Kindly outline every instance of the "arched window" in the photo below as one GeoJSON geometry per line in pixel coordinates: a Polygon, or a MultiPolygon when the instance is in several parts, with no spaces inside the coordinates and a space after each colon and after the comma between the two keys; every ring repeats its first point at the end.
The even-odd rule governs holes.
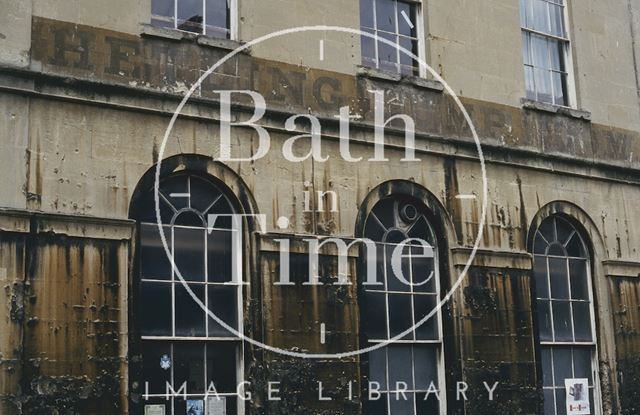
{"type": "Polygon", "coordinates": [[[545,415],[567,414],[567,382],[576,383],[575,379],[588,379],[588,390],[583,390],[579,387],[573,387],[569,402],[589,397],[591,413],[600,413],[594,402],[596,395],[597,363],[593,301],[591,282],[589,253],[579,231],[567,220],[560,216],[551,216],[544,220],[536,231],[534,239],[534,273],[539,340],[545,415]]]}
{"type": "MultiPolygon", "coordinates": [[[[423,204],[417,200],[407,197],[389,197],[379,201],[367,216],[364,228],[364,237],[376,242],[377,281],[383,283],[379,285],[363,285],[361,317],[364,346],[370,347],[393,339],[421,321],[434,309],[439,300],[439,277],[436,241],[423,204]],[[402,272],[398,274],[393,268],[392,259],[396,247],[400,267],[402,272]],[[400,248],[398,244],[411,238],[418,238],[427,242],[428,246],[415,241],[400,248]]],[[[370,383],[365,385],[364,414],[430,414],[445,413],[444,360],[442,346],[442,327],[439,312],[397,340],[384,347],[371,351],[365,359],[364,373],[370,383]],[[377,400],[368,400],[372,389],[378,389],[382,396],[377,400]]]]}
{"type": "Polygon", "coordinates": [[[165,414],[208,413],[236,414],[241,411],[241,403],[236,395],[237,387],[243,376],[242,343],[239,338],[221,326],[192,298],[190,291],[210,310],[231,327],[242,332],[242,291],[239,284],[232,285],[232,240],[231,217],[219,216],[212,228],[207,229],[208,215],[228,215],[235,212],[234,204],[220,186],[208,178],[181,171],[161,180],[159,189],[160,209],[164,235],[175,265],[184,279],[188,288],[179,278],[162,245],[157,224],[153,188],[142,196],[142,206],[137,206],[140,240],[138,262],[137,328],[141,335],[143,407],[165,414]],[[167,391],[177,394],[166,401],[167,391]]]}

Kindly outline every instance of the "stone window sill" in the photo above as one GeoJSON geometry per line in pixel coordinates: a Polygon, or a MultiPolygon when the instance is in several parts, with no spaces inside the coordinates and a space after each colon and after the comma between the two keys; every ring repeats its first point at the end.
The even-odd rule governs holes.
{"type": "Polygon", "coordinates": [[[363,66],[357,66],[357,76],[361,77],[398,83],[403,83],[434,91],[441,92],[444,90],[444,86],[438,81],[415,76],[399,75],[401,74],[382,71],[376,69],[363,66]]]}
{"type": "Polygon", "coordinates": [[[587,121],[591,121],[591,112],[585,110],[566,107],[532,100],[525,98],[521,98],[522,108],[531,110],[545,112],[567,116],[572,118],[581,119],[587,121]]]}
{"type": "MultiPolygon", "coordinates": [[[[158,27],[148,24],[143,24],[141,27],[141,36],[146,37],[159,38],[180,41],[190,41],[202,46],[231,51],[236,49],[245,43],[228,39],[216,38],[191,32],[173,29],[158,27]]],[[[242,50],[242,53],[250,54],[250,48],[242,50]]]]}

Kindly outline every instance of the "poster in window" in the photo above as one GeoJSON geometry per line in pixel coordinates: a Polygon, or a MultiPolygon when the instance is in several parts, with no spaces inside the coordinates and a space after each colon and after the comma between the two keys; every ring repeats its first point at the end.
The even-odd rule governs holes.
{"type": "Polygon", "coordinates": [[[565,379],[567,415],[587,415],[591,414],[590,408],[588,379],[584,378],[585,379],[565,379]]]}
{"type": "Polygon", "coordinates": [[[202,400],[187,400],[186,409],[186,415],[204,415],[204,401],[202,400]]]}
{"type": "Polygon", "coordinates": [[[144,415],[164,415],[166,414],[165,409],[165,405],[161,404],[149,404],[144,406],[144,415]]]}
{"type": "Polygon", "coordinates": [[[226,415],[226,397],[209,397],[207,403],[207,415],[226,415]]]}

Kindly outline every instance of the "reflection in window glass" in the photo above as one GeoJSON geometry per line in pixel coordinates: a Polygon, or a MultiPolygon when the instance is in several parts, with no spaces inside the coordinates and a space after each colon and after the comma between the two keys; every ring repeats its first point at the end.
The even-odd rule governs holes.
{"type": "Polygon", "coordinates": [[[568,106],[569,102],[567,89],[568,73],[566,60],[569,52],[570,42],[567,36],[564,23],[565,6],[563,1],[558,2],[547,0],[520,0],[520,16],[522,31],[523,57],[525,72],[526,93],[527,98],[557,105],[568,106]]]}
{"type": "Polygon", "coordinates": [[[414,2],[398,0],[360,0],[360,26],[362,31],[376,36],[378,40],[365,36],[361,36],[362,65],[386,71],[408,75],[419,75],[418,63],[407,54],[399,50],[397,46],[404,48],[409,52],[418,55],[418,25],[421,24],[419,20],[418,5],[414,2]],[[384,39],[391,43],[387,43],[379,39],[384,39]]]}
{"type": "Polygon", "coordinates": [[[155,213],[152,190],[145,209],[140,210],[143,220],[140,226],[140,275],[138,295],[139,330],[142,336],[143,379],[150,382],[150,401],[159,397],[168,408],[167,413],[186,413],[187,403],[180,397],[173,397],[165,402],[166,382],[176,391],[186,382],[190,400],[202,400],[206,414],[209,406],[204,393],[212,380],[219,395],[225,398],[228,414],[238,413],[238,396],[234,386],[241,375],[242,346],[239,338],[207,314],[208,309],[234,330],[241,330],[241,291],[239,285],[228,285],[232,280],[232,246],[231,229],[220,226],[208,233],[205,218],[210,214],[227,214],[235,211],[231,202],[214,183],[201,177],[179,172],[162,180],[159,188],[161,209],[168,213],[162,215],[164,236],[170,248],[168,256],[162,244],[155,219],[155,213]],[[170,264],[174,262],[185,282],[170,264]]]}
{"type": "Polygon", "coordinates": [[[230,9],[228,0],[152,0],[152,17],[151,21],[154,26],[164,27],[202,34],[219,38],[230,38],[230,9]]]}
{"type": "Polygon", "coordinates": [[[579,233],[572,223],[558,216],[553,216],[544,220],[536,232],[534,243],[534,270],[535,290],[537,297],[537,323],[540,345],[540,352],[545,415],[557,415],[566,413],[565,390],[564,380],[570,378],[588,378],[592,408],[594,408],[594,376],[596,357],[595,337],[592,330],[593,302],[590,284],[588,251],[579,233]]]}
{"type": "Polygon", "coordinates": [[[423,206],[416,200],[390,197],[382,200],[375,205],[365,223],[364,236],[376,242],[377,280],[383,283],[379,286],[364,286],[361,311],[362,333],[368,346],[396,338],[400,340],[368,354],[367,372],[370,381],[379,382],[382,398],[377,401],[365,401],[365,413],[378,414],[393,414],[444,413],[445,409],[432,391],[444,391],[444,383],[440,376],[442,368],[442,341],[440,313],[434,311],[439,299],[439,284],[436,253],[433,234],[423,206]],[[403,275],[397,275],[390,263],[395,248],[402,254],[399,270],[403,275]],[[398,245],[409,238],[420,238],[428,243],[428,248],[421,245],[398,245]],[[395,391],[406,389],[404,395],[395,391]]]}

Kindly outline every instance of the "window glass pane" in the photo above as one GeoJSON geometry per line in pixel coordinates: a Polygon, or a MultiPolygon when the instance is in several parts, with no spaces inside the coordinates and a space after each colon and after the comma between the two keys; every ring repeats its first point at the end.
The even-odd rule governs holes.
{"type": "Polygon", "coordinates": [[[437,359],[436,346],[427,345],[423,346],[417,345],[413,347],[415,376],[415,388],[418,390],[428,390],[432,381],[437,389],[439,386],[437,374],[437,359]]]}
{"type": "MultiPolygon", "coordinates": [[[[149,224],[142,224],[140,228],[141,232],[141,268],[142,278],[153,279],[170,280],[172,273],[172,266],[162,243],[157,225],[149,224]]],[[[171,233],[169,227],[163,227],[165,239],[168,248],[171,249],[171,233]]]]}
{"type": "MultiPolygon", "coordinates": [[[[560,72],[565,70],[564,59],[564,43],[554,40],[550,39],[549,42],[550,49],[551,69],[555,70],[560,72]]],[[[573,226],[569,225],[566,221],[558,220],[559,225],[563,228],[567,227],[570,231],[574,230],[573,226]]],[[[568,238],[571,234],[571,232],[567,235],[562,234],[562,238],[559,237],[559,240],[564,244],[567,242],[568,238]]]]}
{"type": "Polygon", "coordinates": [[[410,269],[410,260],[409,255],[411,251],[411,246],[405,245],[401,248],[402,258],[400,258],[402,275],[397,274],[392,267],[392,255],[396,248],[401,245],[397,245],[390,244],[386,246],[387,255],[386,253],[387,265],[387,290],[392,291],[408,292],[411,291],[411,286],[406,282],[409,282],[411,278],[410,269]]]}
{"type": "Polygon", "coordinates": [[[428,393],[416,393],[416,408],[418,414],[436,414],[440,413],[439,404],[438,398],[434,392],[428,393]]]}
{"type": "Polygon", "coordinates": [[[406,392],[404,394],[400,393],[390,393],[390,402],[391,414],[413,414],[414,394],[406,392]]]}
{"type": "Polygon", "coordinates": [[[553,386],[553,378],[552,363],[553,365],[552,357],[552,353],[551,348],[547,347],[541,347],[541,362],[542,368],[543,386],[553,386]]]}
{"type": "Polygon", "coordinates": [[[536,87],[537,99],[544,102],[552,102],[551,78],[549,70],[534,68],[534,78],[536,87]]]}
{"type": "Polygon", "coordinates": [[[382,284],[371,285],[365,286],[366,290],[385,290],[386,285],[385,278],[386,259],[385,254],[386,244],[376,243],[376,282],[382,284]]]}
{"type": "MultiPolygon", "coordinates": [[[[182,283],[175,283],[175,330],[176,336],[205,336],[205,312],[195,300],[191,296],[182,283]]],[[[190,284],[189,287],[195,296],[205,305],[204,290],[204,286],[200,285],[190,284]]]]}
{"type": "MultiPolygon", "coordinates": [[[[382,41],[378,41],[378,51],[379,65],[380,69],[395,72],[398,70],[397,65],[397,60],[398,60],[396,47],[382,41]]],[[[397,44],[397,40],[395,35],[391,35],[382,33],[378,33],[379,37],[386,39],[394,44],[397,44]]]]}
{"type": "MultiPolygon", "coordinates": [[[[556,218],[556,227],[557,241],[564,245],[568,241],[570,236],[573,234],[574,228],[566,221],[560,218],[556,218]]],[[[558,63],[553,59],[558,60],[556,55],[554,59],[554,53],[552,53],[552,68],[558,70],[558,63]]],[[[557,41],[553,40],[549,40],[549,44],[553,50],[557,49],[557,41]]]]}
{"type": "Polygon", "coordinates": [[[212,225],[211,227],[218,229],[232,229],[232,220],[230,216],[234,212],[231,206],[225,200],[221,199],[207,212],[203,212],[207,226],[212,225]]]}
{"type": "Polygon", "coordinates": [[[369,339],[387,339],[386,318],[386,309],[385,294],[373,293],[367,293],[365,301],[365,313],[362,317],[364,322],[367,335],[369,339]]]}
{"type": "Polygon", "coordinates": [[[223,231],[213,230],[207,236],[207,270],[209,282],[230,282],[233,280],[232,273],[232,235],[230,231],[223,231]]]}
{"type": "Polygon", "coordinates": [[[227,37],[227,29],[229,28],[228,19],[228,15],[227,0],[206,0],[206,13],[207,35],[219,37],[227,37]]]}
{"type": "Polygon", "coordinates": [[[397,382],[406,382],[408,391],[409,390],[413,389],[413,374],[412,351],[412,347],[403,345],[391,345],[387,347],[389,371],[389,390],[396,390],[397,382]]]}
{"type": "MultiPolygon", "coordinates": [[[[217,316],[221,320],[234,329],[238,330],[238,311],[237,304],[238,288],[235,286],[215,286],[211,285],[207,287],[208,291],[208,306],[210,311],[217,316]]],[[[209,319],[209,336],[216,337],[231,337],[235,336],[211,317],[209,319]]]]}
{"type": "Polygon", "coordinates": [[[171,294],[171,283],[153,282],[146,282],[142,281],[140,287],[140,294],[139,309],[141,334],[147,336],[171,336],[172,332],[171,313],[172,313],[171,294]]]}
{"type": "Polygon", "coordinates": [[[206,342],[207,374],[207,388],[213,383],[218,393],[232,393],[236,391],[237,385],[236,376],[237,378],[237,370],[236,368],[237,358],[236,354],[240,345],[236,342],[206,342]]]}
{"type": "Polygon", "coordinates": [[[202,33],[203,11],[203,0],[178,0],[178,29],[199,33],[202,33]]]}
{"type": "Polygon", "coordinates": [[[566,255],[566,251],[563,245],[557,242],[553,242],[555,243],[550,244],[547,251],[547,255],[560,256],[565,257],[566,255]]]}
{"type": "Polygon", "coordinates": [[[552,329],[550,309],[550,302],[545,300],[538,300],[537,305],[537,313],[539,329],[540,341],[552,341],[552,329]]]}
{"type": "Polygon", "coordinates": [[[175,16],[174,15],[174,0],[152,0],[152,15],[171,17],[175,16]]]}
{"type": "Polygon", "coordinates": [[[581,342],[588,341],[592,341],[591,322],[590,303],[586,302],[572,302],[573,308],[575,337],[575,341],[581,342]]]}
{"type": "MultiPolygon", "coordinates": [[[[531,34],[531,44],[532,56],[533,60],[532,64],[538,68],[550,69],[549,56],[549,51],[547,39],[541,36],[531,34]]],[[[546,239],[550,242],[552,241],[546,239]]]]}
{"type": "Polygon", "coordinates": [[[373,7],[373,0],[360,0],[360,26],[363,28],[374,28],[373,7]]]}
{"type": "MultiPolygon", "coordinates": [[[[525,72],[526,94],[527,98],[532,100],[536,99],[535,87],[534,80],[533,68],[525,65],[525,72]]],[[[544,253],[546,249],[546,244],[542,238],[536,237],[535,245],[534,250],[535,253],[544,253]]]]}
{"type": "Polygon", "coordinates": [[[572,328],[570,309],[570,303],[566,301],[553,301],[553,318],[555,337],[554,341],[563,342],[568,342],[573,341],[572,328]]]}
{"type": "Polygon", "coordinates": [[[567,245],[566,248],[569,256],[586,258],[587,256],[584,247],[580,238],[576,232],[567,245]]]}
{"type": "Polygon", "coordinates": [[[551,296],[555,299],[569,299],[568,279],[567,270],[567,260],[563,258],[548,258],[551,287],[551,296]]]}
{"type": "Polygon", "coordinates": [[[554,375],[555,385],[557,387],[564,387],[565,383],[564,382],[565,379],[573,378],[571,347],[554,347],[553,350],[554,375]]]}
{"type": "Polygon", "coordinates": [[[549,4],[549,8],[551,29],[551,34],[561,37],[565,36],[564,24],[563,13],[563,7],[558,5],[549,4]]]}
{"type": "Polygon", "coordinates": [[[182,175],[175,175],[167,178],[161,181],[160,192],[169,203],[174,207],[176,211],[189,207],[189,198],[183,197],[172,197],[171,194],[182,194],[189,193],[188,176],[182,175]]]}
{"type": "Polygon", "coordinates": [[[532,3],[533,17],[530,28],[542,32],[548,33],[549,30],[547,4],[544,0],[530,0],[532,3]]]}
{"type": "Polygon", "coordinates": [[[549,243],[555,242],[555,235],[554,218],[548,218],[543,221],[539,227],[538,231],[545,239],[549,243]]]}
{"type": "MultiPolygon", "coordinates": [[[[411,56],[400,50],[399,54],[401,67],[401,73],[407,75],[411,75],[416,72],[416,68],[419,64],[411,56]]],[[[405,37],[399,37],[400,46],[412,53],[418,55],[416,54],[417,50],[417,42],[413,39],[405,37]]]]}
{"type": "Polygon", "coordinates": [[[398,2],[397,9],[398,33],[403,36],[416,37],[416,28],[418,23],[416,20],[417,16],[416,11],[416,6],[413,4],[398,2]],[[407,20],[408,17],[409,23],[407,20]]]}
{"type": "Polygon", "coordinates": [[[563,106],[567,104],[567,102],[564,90],[565,90],[564,85],[564,76],[566,75],[556,72],[551,75],[553,76],[554,100],[554,104],[559,105],[563,105],[563,106]]]}
{"type": "Polygon", "coordinates": [[[566,409],[566,392],[565,388],[561,388],[563,389],[557,389],[555,393],[556,393],[557,411],[557,415],[565,415],[567,414],[566,409]]]}
{"type": "MultiPolygon", "coordinates": [[[[409,329],[413,325],[412,316],[411,295],[399,294],[389,294],[388,298],[389,304],[389,315],[390,337],[392,338],[409,329]]],[[[414,335],[410,332],[401,339],[412,339],[414,335]]]]}
{"type": "Polygon", "coordinates": [[[544,389],[544,415],[555,415],[554,391],[553,389],[552,389],[544,389]]]}
{"type": "Polygon", "coordinates": [[[204,393],[205,389],[204,354],[204,348],[205,344],[201,342],[173,342],[174,370],[174,388],[175,390],[183,384],[183,382],[187,382],[187,389],[188,393],[204,393]]]}
{"type": "MultiPolygon", "coordinates": [[[[361,51],[362,55],[363,65],[371,67],[376,67],[375,39],[367,36],[361,36],[361,51]]],[[[368,33],[374,34],[373,31],[365,30],[368,33]]],[[[372,240],[379,240],[382,238],[376,238],[372,240]]],[[[373,218],[369,220],[376,221],[373,218]]]]}
{"type": "Polygon", "coordinates": [[[429,243],[429,245],[433,246],[437,245],[433,239],[433,235],[431,231],[428,223],[424,215],[421,215],[411,227],[408,233],[408,237],[413,238],[420,238],[424,240],[429,243]]]}
{"type": "Polygon", "coordinates": [[[532,65],[533,63],[531,59],[531,53],[530,42],[531,34],[523,31],[522,34],[523,59],[525,65],[532,65]]]}
{"type": "Polygon", "coordinates": [[[143,385],[142,389],[145,390],[144,385],[148,381],[149,390],[149,394],[166,394],[166,383],[171,381],[171,342],[143,341],[142,344],[143,368],[144,378],[142,381],[143,385]]]}
{"type": "Polygon", "coordinates": [[[388,400],[388,394],[382,394],[379,399],[375,400],[373,399],[369,400],[368,398],[364,400],[364,406],[365,410],[363,413],[375,415],[387,415],[388,413],[387,405],[388,405],[387,398],[388,400]]]}
{"type": "Polygon", "coordinates": [[[189,201],[191,208],[195,209],[195,210],[204,214],[211,208],[215,209],[227,204],[227,200],[222,195],[220,191],[212,186],[210,182],[196,176],[189,176],[189,201]]]}
{"type": "Polygon", "coordinates": [[[575,378],[587,378],[590,382],[590,386],[592,386],[593,377],[592,364],[592,360],[591,358],[593,349],[590,347],[574,347],[573,350],[573,358],[574,362],[575,378]]]}
{"type": "Polygon", "coordinates": [[[395,210],[396,200],[393,198],[386,198],[377,203],[372,212],[378,219],[386,228],[394,227],[396,224],[396,208],[395,210]]]}
{"type": "MultiPolygon", "coordinates": [[[[411,251],[417,255],[411,259],[412,265],[412,281],[414,285],[413,289],[414,292],[427,293],[436,293],[436,277],[434,263],[434,258],[426,256],[421,258],[421,254],[425,254],[423,247],[414,247],[411,251]]],[[[432,255],[428,252],[426,252],[427,255],[432,255]]]]}
{"type": "Polygon", "coordinates": [[[536,294],[538,298],[549,298],[548,284],[547,263],[547,258],[543,256],[534,256],[534,271],[536,286],[536,294]]]}
{"type": "Polygon", "coordinates": [[[382,347],[373,351],[368,354],[369,362],[369,381],[374,382],[379,382],[381,390],[387,390],[386,385],[386,347],[382,347]]]}
{"type": "Polygon", "coordinates": [[[520,15],[520,20],[522,28],[527,26],[526,19],[526,9],[528,1],[526,0],[519,0],[520,5],[519,9],[520,15]]]}
{"type": "Polygon", "coordinates": [[[572,299],[585,300],[589,300],[588,281],[588,277],[586,265],[587,264],[585,259],[570,259],[569,262],[571,286],[571,295],[572,299]]]}
{"type": "Polygon", "coordinates": [[[396,15],[395,8],[395,0],[376,0],[376,7],[377,29],[393,33],[397,32],[396,31],[395,16],[396,15]]]}
{"type": "MultiPolygon", "coordinates": [[[[415,322],[417,323],[431,313],[435,308],[437,304],[437,297],[432,295],[416,295],[414,298],[415,322]]],[[[439,336],[437,328],[438,314],[436,313],[432,316],[415,330],[417,340],[436,340],[439,336]]]]}
{"type": "MultiPolygon", "coordinates": [[[[177,268],[184,280],[191,281],[204,281],[204,246],[205,230],[200,228],[190,228],[174,227],[174,247],[175,257],[174,261],[177,268]]],[[[175,279],[179,280],[177,273],[175,279]]]]}

